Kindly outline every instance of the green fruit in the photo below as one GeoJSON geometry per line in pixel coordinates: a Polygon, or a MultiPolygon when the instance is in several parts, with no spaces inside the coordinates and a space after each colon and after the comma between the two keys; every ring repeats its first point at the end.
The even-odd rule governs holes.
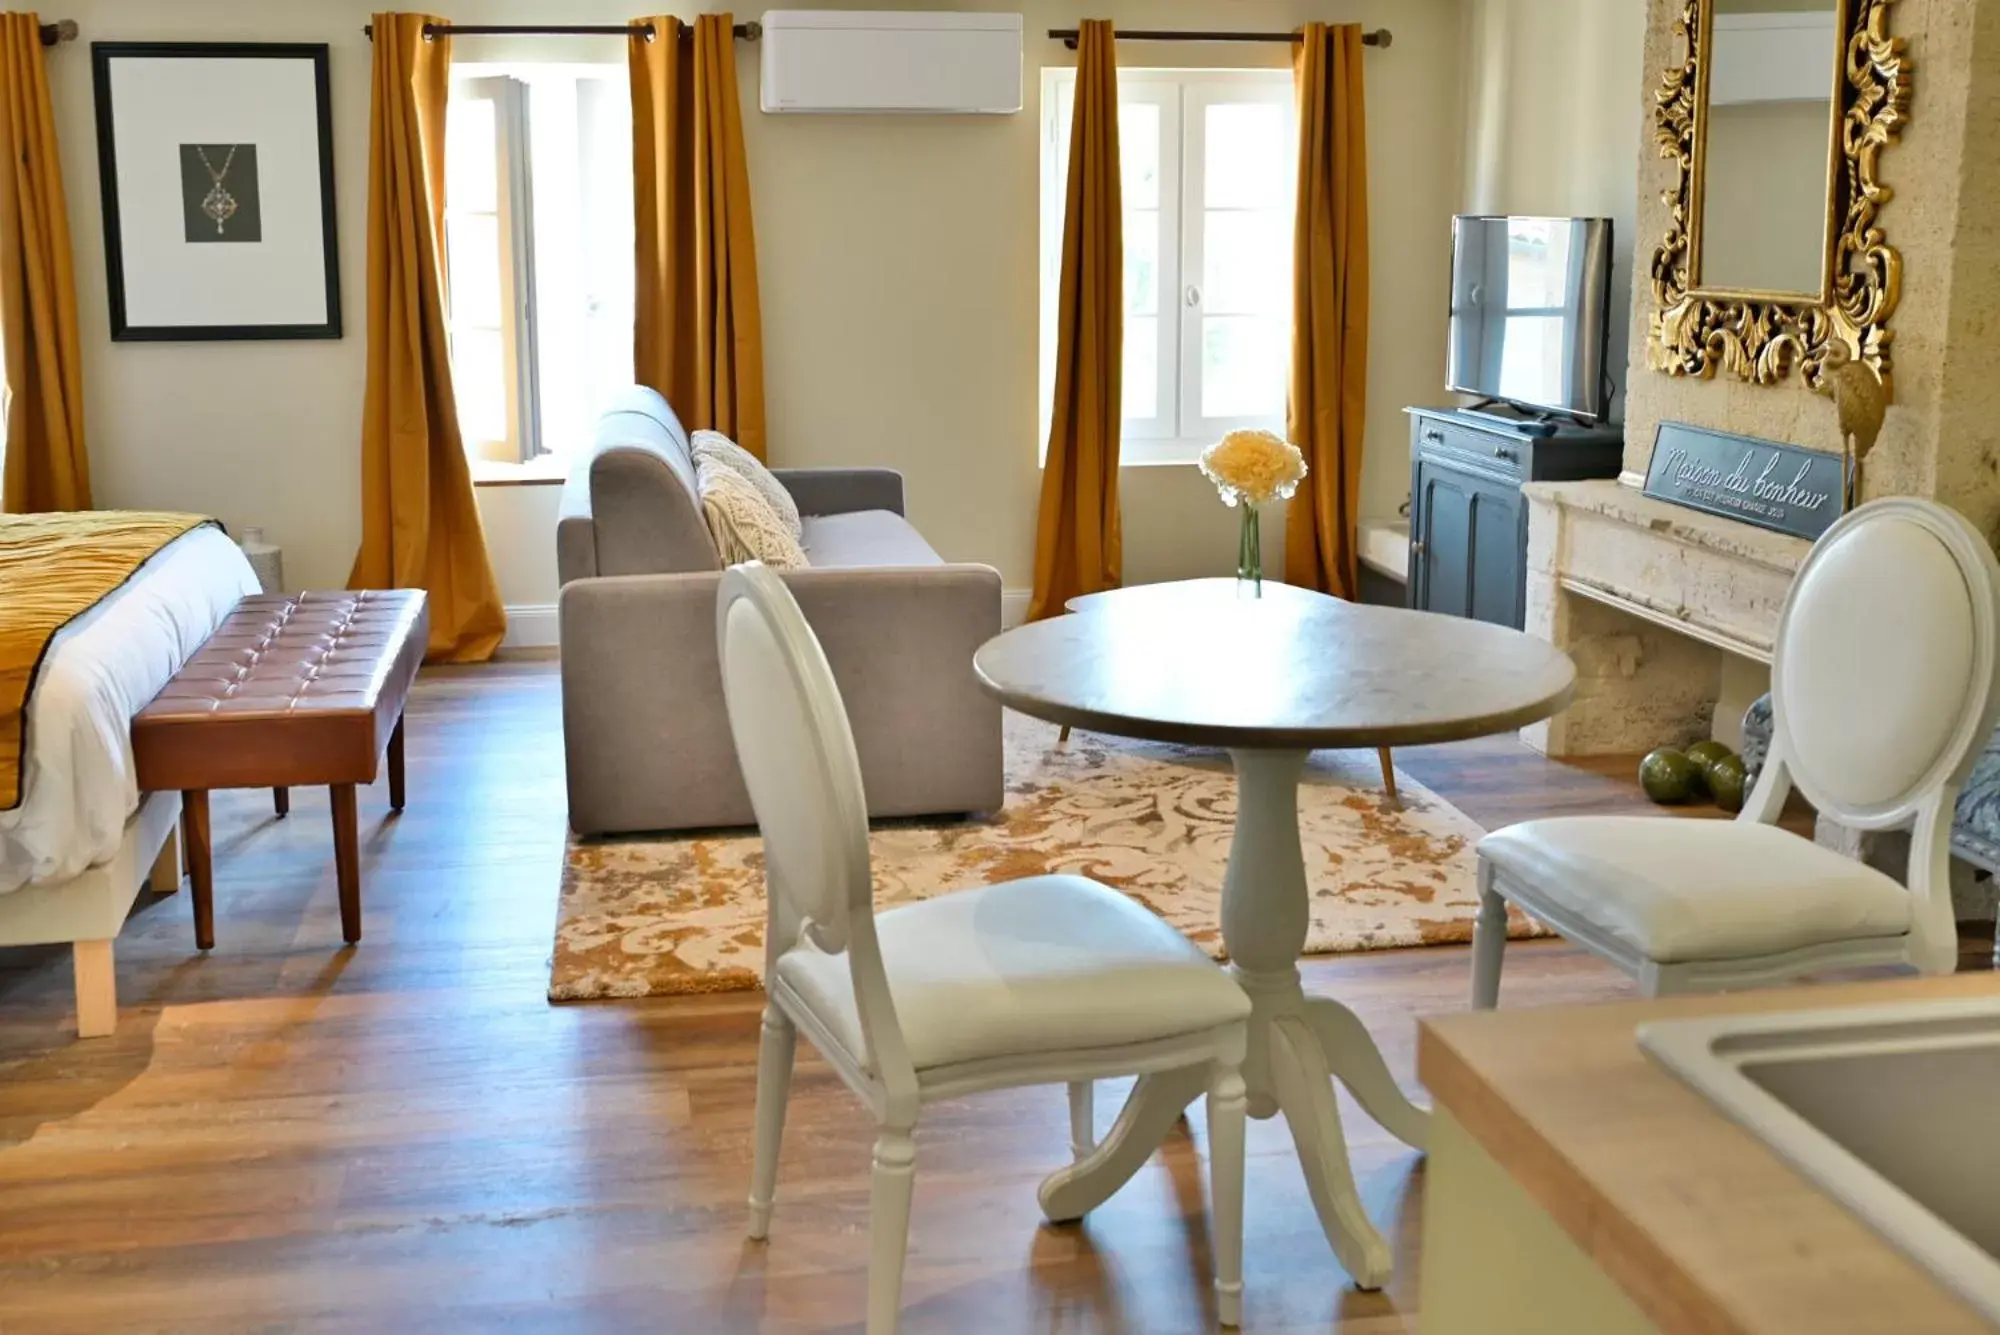
{"type": "Polygon", "coordinates": [[[1678,804],[1687,802],[1693,796],[1700,773],[1699,766],[1684,753],[1670,748],[1661,748],[1647,755],[1641,763],[1638,778],[1649,799],[1661,804],[1678,804]]]}
{"type": "Polygon", "coordinates": [[[1745,766],[1740,756],[1730,755],[1717,760],[1707,771],[1706,780],[1717,806],[1727,812],[1739,812],[1743,807],[1746,793],[1747,775],[1745,766]]]}
{"type": "Polygon", "coordinates": [[[1715,740],[1703,740],[1687,748],[1685,754],[1697,766],[1697,775],[1694,792],[1698,795],[1704,795],[1711,791],[1707,782],[1708,772],[1717,762],[1734,754],[1727,745],[1715,740]]]}

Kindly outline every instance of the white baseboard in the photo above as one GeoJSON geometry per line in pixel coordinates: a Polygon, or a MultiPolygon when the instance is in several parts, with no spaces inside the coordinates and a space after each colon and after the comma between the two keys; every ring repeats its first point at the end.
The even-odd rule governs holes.
{"type": "Polygon", "coordinates": [[[557,608],[555,604],[510,605],[505,609],[508,623],[501,649],[552,648],[559,644],[557,608]]]}
{"type": "Polygon", "coordinates": [[[1010,629],[1024,623],[1032,597],[1032,590],[1004,590],[1002,601],[1002,621],[1003,629],[1010,629]]]}

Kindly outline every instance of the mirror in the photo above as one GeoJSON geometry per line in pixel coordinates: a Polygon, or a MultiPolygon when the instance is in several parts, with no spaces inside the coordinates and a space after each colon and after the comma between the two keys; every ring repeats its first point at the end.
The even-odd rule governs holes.
{"type": "Polygon", "coordinates": [[[1826,300],[1833,167],[1838,128],[1837,87],[1843,84],[1838,0],[1712,0],[1695,168],[1702,198],[1694,257],[1696,290],[1786,296],[1817,302],[1826,300]]]}
{"type": "Polygon", "coordinates": [[[1817,387],[1836,345],[1890,386],[1891,317],[1900,301],[1902,262],[1885,226],[1884,210],[1895,196],[1881,163],[1909,120],[1913,82],[1906,39],[1890,31],[1896,0],[1675,0],[1675,62],[1662,73],[1654,99],[1654,136],[1677,177],[1662,199],[1670,211],[1649,271],[1655,310],[1649,320],[1646,357],[1651,368],[1676,376],[1713,377],[1719,370],[1762,384],[1776,384],[1796,372],[1817,387]]]}

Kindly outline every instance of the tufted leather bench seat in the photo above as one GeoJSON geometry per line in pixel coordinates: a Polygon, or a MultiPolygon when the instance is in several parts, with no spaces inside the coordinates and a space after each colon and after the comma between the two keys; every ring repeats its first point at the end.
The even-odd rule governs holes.
{"type": "Polygon", "coordinates": [[[144,791],[182,791],[185,843],[199,949],[214,946],[208,792],[216,788],[272,787],[279,817],[287,815],[289,786],[330,786],[343,937],[351,944],[361,939],[356,785],[374,782],[386,748],[391,808],[399,812],[404,805],[403,710],[428,643],[428,611],[422,590],[394,590],[247,596],[132,724],[137,785],[144,791]]]}

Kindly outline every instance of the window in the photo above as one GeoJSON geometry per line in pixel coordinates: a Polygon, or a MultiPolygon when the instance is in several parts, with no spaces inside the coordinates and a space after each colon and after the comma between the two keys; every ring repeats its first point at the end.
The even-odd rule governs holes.
{"type": "MultiPolygon", "coordinates": [[[[1227,431],[1250,426],[1284,430],[1290,348],[1296,117],[1290,72],[1130,70],[1120,72],[1120,134],[1126,281],[1122,459],[1128,463],[1187,463],[1227,431]]],[[[1044,71],[1041,280],[1043,440],[1053,398],[1056,322],[1075,77],[1069,68],[1044,71]]]]}
{"type": "Polygon", "coordinates": [[[566,452],[589,440],[595,414],[612,391],[631,382],[634,287],[630,109],[624,66],[517,66],[455,68],[447,116],[446,240],[449,332],[460,424],[478,478],[562,475],[566,452]]]}

